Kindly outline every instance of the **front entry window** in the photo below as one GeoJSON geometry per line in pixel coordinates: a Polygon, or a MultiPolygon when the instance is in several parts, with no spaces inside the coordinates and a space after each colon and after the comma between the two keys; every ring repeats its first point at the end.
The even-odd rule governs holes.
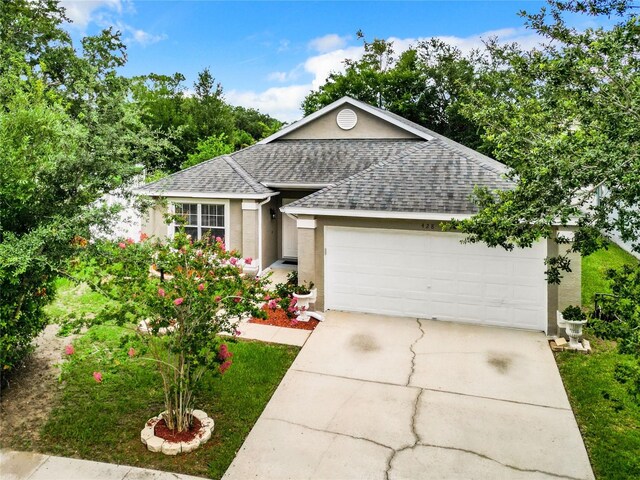
{"type": "Polygon", "coordinates": [[[225,205],[221,204],[204,204],[174,203],[175,214],[182,216],[184,219],[184,228],[186,233],[190,235],[195,239],[200,239],[209,232],[213,238],[220,237],[224,240],[225,236],[225,205]]]}

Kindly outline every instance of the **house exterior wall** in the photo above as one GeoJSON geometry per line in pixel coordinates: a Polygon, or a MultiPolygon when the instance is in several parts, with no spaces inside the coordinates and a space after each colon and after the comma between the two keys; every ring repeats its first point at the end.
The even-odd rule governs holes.
{"type": "MultiPolygon", "coordinates": [[[[299,244],[298,274],[300,281],[313,281],[318,290],[318,298],[316,304],[317,310],[324,310],[324,296],[325,292],[324,279],[324,226],[330,226],[393,229],[420,231],[442,231],[440,221],[426,221],[391,219],[376,219],[337,217],[316,217],[316,229],[299,228],[298,240],[299,244]]],[[[548,285],[547,316],[548,332],[550,336],[556,334],[556,311],[570,305],[581,305],[581,260],[579,254],[570,254],[572,262],[572,272],[566,273],[560,285],[548,285]]],[[[552,240],[547,240],[547,249],[549,257],[558,253],[558,245],[552,240]]],[[[300,216],[300,218],[313,218],[300,216]]],[[[560,247],[567,249],[566,245],[560,247]]]]}
{"type": "Polygon", "coordinates": [[[156,204],[148,209],[145,216],[143,214],[141,232],[149,236],[154,236],[158,238],[162,238],[168,236],[168,226],[163,219],[167,211],[166,205],[156,204]]]}
{"type": "Polygon", "coordinates": [[[371,139],[375,138],[386,139],[414,139],[418,137],[375,116],[354,106],[349,105],[345,105],[325,114],[306,125],[282,137],[281,140],[306,139],[371,139]],[[352,110],[356,113],[358,120],[356,126],[349,130],[344,130],[339,127],[336,122],[336,116],[343,108],[348,108],[352,110]]]}
{"type": "MultiPolygon", "coordinates": [[[[161,238],[165,237],[170,234],[170,226],[164,221],[164,216],[167,212],[167,206],[159,203],[149,209],[142,223],[142,232],[150,236],[161,238]]],[[[228,201],[230,206],[228,210],[229,218],[229,231],[230,241],[227,245],[229,249],[233,249],[242,250],[242,219],[241,200],[232,199],[228,201]]],[[[208,203],[212,201],[205,199],[189,198],[191,199],[180,199],[181,202],[200,203],[208,203]]],[[[166,201],[171,202],[170,198],[166,201]]]]}

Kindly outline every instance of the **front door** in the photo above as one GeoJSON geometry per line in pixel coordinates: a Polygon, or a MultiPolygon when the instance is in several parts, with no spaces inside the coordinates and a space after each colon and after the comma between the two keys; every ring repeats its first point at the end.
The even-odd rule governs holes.
{"type": "MultiPolygon", "coordinates": [[[[282,214],[282,257],[285,258],[297,259],[298,255],[297,228],[296,221],[285,214],[282,214]]],[[[282,204],[283,206],[296,200],[297,199],[288,199],[282,198],[282,204]]]]}

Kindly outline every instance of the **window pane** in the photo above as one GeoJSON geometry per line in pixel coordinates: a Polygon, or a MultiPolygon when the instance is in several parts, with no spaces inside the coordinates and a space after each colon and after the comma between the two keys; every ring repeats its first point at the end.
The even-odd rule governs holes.
{"type": "Polygon", "coordinates": [[[198,238],[198,231],[197,227],[185,227],[184,229],[186,234],[192,236],[190,237],[194,240],[198,238]]]}
{"type": "Polygon", "coordinates": [[[197,204],[175,204],[175,214],[180,215],[184,218],[184,225],[194,226],[198,226],[197,215],[197,204]]]}
{"type": "Polygon", "coordinates": [[[221,237],[224,243],[225,232],[224,228],[211,228],[203,227],[202,230],[202,234],[203,238],[205,236],[206,232],[210,232],[210,237],[211,239],[215,239],[217,237],[221,237]]]}
{"type": "Polygon", "coordinates": [[[202,210],[202,226],[213,227],[224,227],[224,205],[210,205],[204,204],[201,206],[202,210]]]}

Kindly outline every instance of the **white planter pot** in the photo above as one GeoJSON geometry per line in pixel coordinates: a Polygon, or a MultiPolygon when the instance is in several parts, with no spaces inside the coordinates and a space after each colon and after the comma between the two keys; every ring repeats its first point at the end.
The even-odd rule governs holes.
{"type": "Polygon", "coordinates": [[[583,327],[587,322],[587,320],[581,321],[571,321],[565,320],[561,312],[557,310],[557,324],[559,328],[564,328],[569,339],[569,348],[574,349],[581,350],[584,348],[580,342],[582,335],[582,331],[583,327]]]}
{"type": "Polygon", "coordinates": [[[309,294],[301,295],[293,293],[293,297],[297,300],[296,305],[299,313],[297,319],[299,321],[307,322],[310,318],[307,312],[308,312],[310,304],[315,302],[317,295],[317,288],[312,288],[309,294]]]}

